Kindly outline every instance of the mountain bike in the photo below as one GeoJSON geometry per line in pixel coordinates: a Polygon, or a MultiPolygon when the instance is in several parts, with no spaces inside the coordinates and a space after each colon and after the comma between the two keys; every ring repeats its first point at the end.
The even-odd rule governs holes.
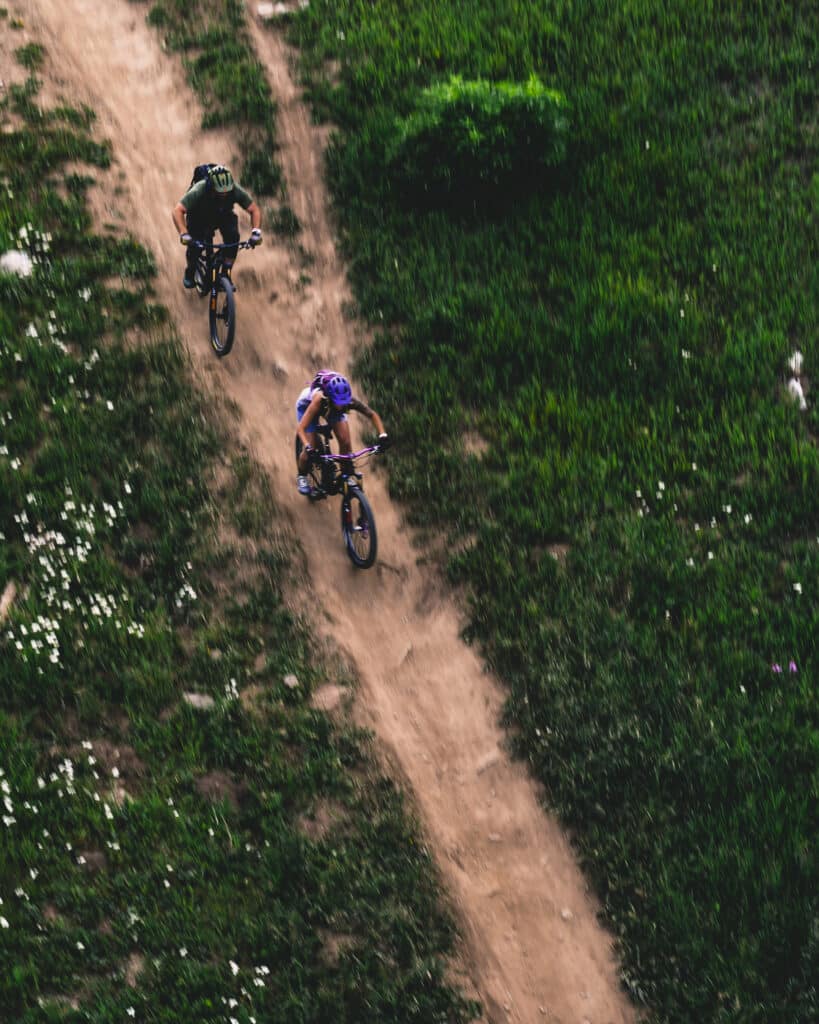
{"type": "Polygon", "coordinates": [[[201,297],[209,296],[209,319],[211,344],[217,356],[223,357],[231,351],[234,342],[236,323],[234,288],[229,271],[224,265],[225,258],[241,249],[251,249],[255,247],[248,241],[228,244],[218,244],[193,240],[189,243],[198,249],[197,262],[194,273],[195,288],[201,297]],[[231,249],[231,254],[225,253],[225,249],[231,249]]]}
{"type": "MultiPolygon", "coordinates": [[[[384,446],[376,444],[348,454],[336,454],[330,451],[329,439],[332,435],[332,429],[328,424],[318,425],[312,437],[314,453],[305,472],[312,486],[307,498],[312,501],[319,501],[335,495],[341,495],[341,527],[347,553],[354,566],[362,569],[371,567],[377,555],[377,534],[374,516],[370,505],[363,491],[363,478],[361,473],[354,470],[352,474],[345,473],[341,465],[352,463],[354,467],[359,462],[380,453],[385,450],[384,446]]],[[[296,454],[297,460],[301,450],[301,440],[296,438],[296,454]]]]}

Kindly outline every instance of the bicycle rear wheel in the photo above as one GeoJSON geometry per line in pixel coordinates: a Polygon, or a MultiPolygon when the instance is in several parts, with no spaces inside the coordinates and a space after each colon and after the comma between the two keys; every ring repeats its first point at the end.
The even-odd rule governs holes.
{"type": "Polygon", "coordinates": [[[235,300],[232,284],[226,277],[220,276],[217,282],[215,292],[211,294],[209,312],[211,344],[217,356],[223,357],[230,352],[234,341],[236,320],[235,315],[235,300]]]}
{"type": "Polygon", "coordinates": [[[342,499],[341,512],[341,524],[347,552],[354,566],[363,569],[373,565],[377,553],[377,536],[375,522],[371,508],[367,499],[357,487],[350,487],[342,499]]]}

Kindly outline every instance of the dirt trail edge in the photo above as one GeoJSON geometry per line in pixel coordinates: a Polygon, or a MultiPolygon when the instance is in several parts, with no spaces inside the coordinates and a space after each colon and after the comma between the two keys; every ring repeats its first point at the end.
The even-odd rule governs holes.
{"type": "Polygon", "coordinates": [[[341,312],[348,295],[344,270],[336,254],[321,171],[325,132],[313,126],[289,72],[289,53],[278,35],[253,27],[255,42],[280,107],[279,132],[290,203],[303,225],[302,243],[314,260],[307,266],[268,232],[262,248],[241,258],[237,267],[238,330],[235,351],[221,363],[209,351],[205,304],[181,289],[183,255],[169,216],[196,163],[206,160],[238,161],[237,145],[225,135],[200,131],[201,111],[184,80],[178,57],[164,54],[157,36],[145,23],[146,7],[121,0],[20,0],[15,6],[26,22],[19,42],[40,41],[47,47],[46,91],[91,105],[98,113],[101,133],[113,143],[114,167],[93,199],[100,222],[120,224],[154,252],[159,270],[157,289],[186,342],[203,385],[224,393],[240,410],[236,432],[270,474],[282,505],[298,526],[323,630],[354,660],[359,676],[358,715],[370,725],[407,783],[461,927],[465,968],[492,1021],[627,1024],[637,1017],[618,984],[611,940],[596,921],[596,908],[561,829],[541,809],[535,784],[503,751],[498,719],[503,691],[461,639],[458,609],[440,582],[416,564],[417,553],[376,472],[366,482],[379,525],[380,559],[374,569],[360,574],[351,568],[341,545],[337,503],[309,506],[296,494],[292,450],[295,397],[317,363],[345,368],[360,337],[341,312]]]}

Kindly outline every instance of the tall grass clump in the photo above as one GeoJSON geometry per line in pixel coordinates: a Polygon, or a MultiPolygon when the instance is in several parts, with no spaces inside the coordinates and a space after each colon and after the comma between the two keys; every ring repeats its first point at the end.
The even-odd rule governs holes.
{"type": "MultiPolygon", "coordinates": [[[[359,5],[315,0],[292,23],[316,111],[336,124],[327,167],[359,311],[375,326],[375,340],[357,366],[401,440],[392,487],[426,527],[437,527],[456,542],[448,571],[471,593],[469,634],[510,689],[507,712],[516,742],[572,831],[622,949],[624,983],[657,1021],[720,1020],[803,1022],[817,1018],[817,781],[819,765],[815,580],[819,566],[819,407],[816,402],[817,256],[815,21],[809,4],[735,5],[481,2],[359,5]],[[414,124],[423,95],[445,95],[451,81],[526,84],[531,76],[565,98],[571,117],[563,157],[529,188],[501,185],[491,202],[460,202],[462,189],[437,204],[405,188],[389,155],[398,125],[414,124]]],[[[463,148],[456,125],[450,145],[418,150],[413,180],[433,183],[463,148]]],[[[478,131],[493,153],[502,164],[505,140],[478,131]]]]}
{"type": "MultiPolygon", "coordinates": [[[[327,682],[345,689],[352,681],[347,666],[320,650],[284,602],[293,538],[269,525],[281,521],[264,477],[223,433],[224,412],[193,391],[185,358],[162,310],[150,302],[154,260],[130,238],[93,234],[85,192],[104,185],[109,149],[93,140],[91,112],[41,109],[37,82],[29,77],[0,103],[0,549],[0,1020],[22,1024],[58,1021],[187,1023],[191,1021],[468,1021],[476,1012],[445,979],[445,959],[453,941],[452,923],[441,910],[432,865],[395,786],[377,770],[367,739],[342,714],[335,720],[312,708],[311,693],[327,682]],[[37,154],[37,174],[19,154],[37,154]]],[[[37,64],[48,70],[55,57],[42,53],[37,64]]]]}

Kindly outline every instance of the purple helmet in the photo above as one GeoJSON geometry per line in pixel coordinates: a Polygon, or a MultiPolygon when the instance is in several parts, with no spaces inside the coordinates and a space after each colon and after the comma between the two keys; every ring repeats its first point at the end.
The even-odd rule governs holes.
{"type": "Polygon", "coordinates": [[[337,407],[348,406],[352,399],[352,391],[348,380],[343,376],[339,374],[334,374],[326,383],[323,390],[328,399],[337,407]]]}

